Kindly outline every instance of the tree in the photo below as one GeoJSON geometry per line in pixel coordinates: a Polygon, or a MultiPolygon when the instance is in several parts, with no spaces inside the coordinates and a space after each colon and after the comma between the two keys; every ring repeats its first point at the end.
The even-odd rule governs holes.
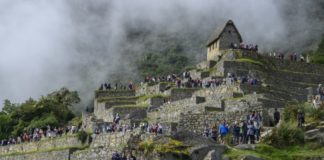
{"type": "Polygon", "coordinates": [[[2,111],[6,113],[6,114],[10,114],[15,110],[17,106],[14,104],[9,101],[11,100],[5,99],[4,101],[4,105],[2,109],[2,111]]]}
{"type": "Polygon", "coordinates": [[[12,104],[9,100],[5,100],[3,110],[0,114],[0,140],[4,138],[8,138],[10,136],[17,136],[30,129],[37,128],[42,128],[48,125],[53,126],[60,126],[68,124],[68,122],[74,118],[75,116],[69,108],[76,103],[81,102],[77,92],[73,91],[69,91],[66,87],[61,89],[51,93],[46,96],[43,96],[37,101],[31,98],[20,104],[12,104]]]}

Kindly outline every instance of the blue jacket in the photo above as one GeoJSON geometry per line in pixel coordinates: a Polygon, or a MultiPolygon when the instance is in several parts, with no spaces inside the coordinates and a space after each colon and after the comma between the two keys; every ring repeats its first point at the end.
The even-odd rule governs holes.
{"type": "Polygon", "coordinates": [[[220,124],[219,128],[219,132],[222,136],[223,135],[227,134],[228,130],[227,127],[226,127],[222,124],[220,124]]]}

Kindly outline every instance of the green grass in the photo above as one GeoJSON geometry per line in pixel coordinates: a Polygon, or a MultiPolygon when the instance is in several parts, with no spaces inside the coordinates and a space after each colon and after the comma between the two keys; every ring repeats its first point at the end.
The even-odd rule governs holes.
{"type": "Polygon", "coordinates": [[[172,88],[172,90],[177,91],[196,91],[200,89],[198,88],[172,88]]]}
{"type": "Polygon", "coordinates": [[[315,149],[309,146],[310,145],[300,146],[296,146],[283,149],[278,149],[268,145],[263,144],[259,144],[256,146],[256,150],[241,150],[230,147],[229,146],[229,150],[226,151],[224,155],[227,156],[232,159],[239,159],[247,155],[253,155],[262,158],[266,160],[289,160],[302,159],[308,157],[314,157],[323,156],[324,154],[324,147],[319,148],[315,149]]]}
{"type": "Polygon", "coordinates": [[[47,152],[60,151],[69,149],[78,150],[83,150],[89,148],[89,145],[82,145],[84,146],[80,146],[64,147],[60,147],[48,149],[45,149],[41,150],[43,149],[27,152],[17,152],[6,154],[1,154],[0,157],[15,156],[30,154],[42,153],[47,152]]]}
{"type": "Polygon", "coordinates": [[[248,58],[240,58],[235,60],[239,62],[244,62],[251,63],[256,65],[263,66],[263,63],[260,61],[248,58]]]}
{"type": "Polygon", "coordinates": [[[143,141],[138,144],[140,150],[144,151],[144,154],[149,154],[153,152],[156,152],[160,154],[169,153],[173,153],[185,155],[189,155],[189,153],[188,148],[191,146],[185,146],[181,141],[175,140],[169,137],[167,141],[157,141],[147,140],[143,141]]]}
{"type": "Polygon", "coordinates": [[[97,90],[94,92],[99,93],[105,93],[109,92],[114,93],[118,93],[131,92],[135,92],[135,90],[122,90],[124,89],[120,90],[116,90],[112,89],[110,90],[97,90]]]}
{"type": "Polygon", "coordinates": [[[140,102],[144,102],[149,99],[152,98],[168,98],[169,96],[168,95],[160,94],[152,94],[148,95],[144,95],[139,97],[138,100],[140,102]]]}
{"type": "Polygon", "coordinates": [[[97,98],[97,101],[100,102],[114,102],[118,101],[116,102],[123,101],[130,101],[134,100],[135,101],[140,97],[136,96],[133,96],[129,97],[103,97],[97,98]]]}
{"type": "Polygon", "coordinates": [[[144,104],[134,105],[126,105],[114,106],[114,108],[147,108],[148,106],[148,104],[142,103],[144,104]]]}
{"type": "Polygon", "coordinates": [[[320,55],[317,54],[310,56],[310,62],[313,63],[320,64],[324,64],[324,55],[320,55]]]}

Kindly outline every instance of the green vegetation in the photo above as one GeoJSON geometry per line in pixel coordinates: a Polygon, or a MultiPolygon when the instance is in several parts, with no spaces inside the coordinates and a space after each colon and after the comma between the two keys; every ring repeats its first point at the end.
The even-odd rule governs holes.
{"type": "Polygon", "coordinates": [[[297,127],[297,122],[283,122],[277,127],[272,130],[272,134],[266,137],[265,136],[264,142],[267,144],[269,144],[278,148],[284,148],[289,146],[300,145],[304,144],[304,133],[302,129],[298,128],[297,127]]]}
{"type": "Polygon", "coordinates": [[[0,112],[0,139],[7,138],[11,136],[17,136],[28,130],[35,128],[44,128],[48,125],[55,126],[59,126],[67,124],[71,120],[75,117],[75,116],[69,108],[76,103],[81,102],[77,92],[72,92],[65,88],[59,90],[42,97],[39,100],[29,99],[23,103],[19,104],[12,104],[9,100],[5,100],[2,112],[0,112]]]}
{"type": "Polygon", "coordinates": [[[272,130],[272,134],[266,137],[265,136],[264,142],[273,146],[280,148],[288,147],[296,145],[303,145],[304,143],[304,132],[301,128],[297,128],[297,115],[298,111],[302,111],[304,113],[305,117],[305,122],[308,123],[313,122],[320,121],[324,120],[324,109],[323,111],[324,106],[321,106],[321,108],[316,110],[308,103],[303,104],[295,103],[290,103],[285,107],[282,119],[284,119],[283,120],[280,125],[272,130]]]}
{"type": "Polygon", "coordinates": [[[144,152],[145,155],[150,154],[154,152],[157,153],[161,154],[166,153],[173,153],[185,155],[189,155],[188,148],[191,146],[185,146],[181,141],[175,140],[171,138],[166,139],[168,140],[159,140],[154,142],[151,140],[147,140],[143,141],[138,144],[140,150],[144,152]]]}
{"type": "Polygon", "coordinates": [[[60,151],[69,149],[74,150],[83,150],[89,148],[89,145],[82,145],[84,146],[80,146],[66,147],[60,147],[48,149],[42,149],[34,151],[28,152],[18,152],[7,154],[1,154],[0,157],[1,159],[1,157],[14,156],[24,155],[31,154],[39,153],[48,152],[60,151]]]}
{"type": "Polygon", "coordinates": [[[186,67],[190,67],[193,61],[193,60],[188,57],[187,56],[182,46],[177,43],[173,43],[173,41],[177,41],[172,39],[168,42],[168,47],[158,50],[146,50],[144,54],[144,58],[140,59],[138,59],[137,63],[137,67],[141,76],[145,77],[148,76],[157,76],[170,74],[177,73],[181,73],[186,67]]]}
{"type": "Polygon", "coordinates": [[[114,102],[118,101],[117,102],[121,101],[132,102],[137,100],[138,98],[138,96],[133,96],[135,97],[101,97],[97,98],[97,101],[100,102],[114,102]]]}
{"type": "Polygon", "coordinates": [[[169,98],[169,96],[168,95],[160,94],[153,94],[149,95],[144,95],[139,97],[138,100],[140,102],[144,102],[149,99],[152,98],[169,98]]]}
{"type": "Polygon", "coordinates": [[[239,62],[244,62],[251,63],[256,65],[263,66],[263,63],[260,61],[248,58],[240,58],[235,60],[239,62]]]}
{"type": "Polygon", "coordinates": [[[147,108],[148,106],[148,104],[140,104],[138,105],[122,105],[114,106],[114,108],[147,108]]]}
{"type": "Polygon", "coordinates": [[[324,109],[323,111],[324,106],[323,105],[318,109],[314,109],[312,105],[313,104],[307,103],[302,104],[296,103],[292,103],[285,107],[285,109],[283,115],[284,121],[287,122],[292,121],[296,121],[297,117],[298,110],[301,110],[304,114],[305,112],[305,122],[307,123],[316,121],[320,121],[324,120],[324,109]]]}
{"type": "Polygon", "coordinates": [[[81,131],[77,133],[77,136],[79,140],[80,140],[82,144],[84,144],[89,136],[89,134],[88,133],[84,131],[81,131]]]}
{"type": "Polygon", "coordinates": [[[313,63],[324,64],[324,38],[323,36],[322,40],[319,45],[317,50],[310,53],[310,62],[313,63]]]}
{"type": "Polygon", "coordinates": [[[230,149],[225,152],[225,156],[235,160],[237,159],[241,159],[243,157],[247,155],[253,155],[262,158],[266,160],[291,160],[302,159],[321,156],[324,154],[324,148],[322,147],[315,147],[311,145],[297,146],[289,147],[282,149],[278,149],[274,147],[268,145],[262,144],[257,144],[255,150],[241,150],[230,147],[230,149]]]}
{"type": "Polygon", "coordinates": [[[233,92],[233,98],[242,98],[244,96],[243,93],[237,92],[233,92]]]}

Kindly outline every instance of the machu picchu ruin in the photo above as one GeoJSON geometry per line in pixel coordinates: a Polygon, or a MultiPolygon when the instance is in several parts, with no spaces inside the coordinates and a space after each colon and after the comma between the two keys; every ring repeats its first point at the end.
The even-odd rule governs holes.
{"type": "MultiPolygon", "coordinates": [[[[24,102],[14,103],[0,94],[0,100],[5,99],[0,114],[0,160],[147,160],[324,160],[324,32],[313,42],[306,36],[324,25],[313,23],[317,27],[302,34],[308,42],[302,42],[290,38],[292,33],[302,32],[304,21],[297,27],[298,18],[290,19],[296,24],[296,29],[286,29],[292,24],[286,24],[281,28],[271,28],[264,18],[257,14],[277,16],[276,13],[294,17],[294,9],[282,2],[274,5],[273,13],[266,13],[263,3],[269,5],[273,2],[249,2],[247,6],[236,6],[247,10],[232,11],[230,2],[209,2],[200,6],[195,2],[173,5],[169,2],[164,2],[166,7],[151,4],[151,9],[135,6],[152,2],[129,2],[132,7],[126,7],[124,2],[80,2],[67,2],[70,9],[60,8],[60,12],[70,11],[67,15],[74,17],[59,24],[81,26],[77,30],[68,32],[74,35],[71,42],[63,35],[64,46],[75,45],[75,48],[68,48],[68,52],[76,52],[70,62],[61,60],[57,63],[54,58],[45,57],[49,64],[54,63],[58,70],[46,70],[46,79],[52,79],[67,86],[35,98],[30,97],[24,102]],[[70,78],[67,84],[60,75],[60,71],[65,64],[81,75],[73,78],[73,72],[63,70],[70,78]],[[161,18],[167,9],[184,14],[174,20],[169,16],[165,19],[161,18]],[[99,23],[106,15],[109,9],[117,17],[109,18],[109,23],[99,23]],[[189,16],[183,12],[185,4],[194,4],[189,16]],[[129,17],[118,26],[115,22],[121,17],[129,17]],[[247,21],[244,12],[251,13],[252,21],[247,21]],[[118,15],[124,9],[133,14],[118,15]],[[216,4],[220,5],[225,11],[214,9],[216,4]],[[284,36],[290,37],[289,42],[282,40],[284,36]],[[85,52],[91,56],[85,57],[80,56],[85,52]],[[254,3],[262,9],[251,7],[254,3]],[[291,33],[282,33],[283,28],[291,33]],[[254,38],[262,32],[261,38],[254,38]],[[216,13],[227,13],[218,15],[210,15],[216,13]],[[89,26],[82,23],[94,23],[89,26]],[[214,16],[222,18],[209,19],[214,16]],[[191,23],[183,23],[184,19],[191,23]],[[113,28],[108,31],[104,27],[113,28]],[[135,12],[134,8],[142,9],[135,12]]],[[[324,3],[316,1],[302,4],[306,6],[318,6],[314,12],[307,11],[307,16],[324,14],[324,3]]],[[[50,80],[44,85],[39,83],[40,87],[53,88],[50,80]]],[[[55,47],[50,49],[59,52],[55,47]]],[[[322,15],[318,19],[324,20],[322,15]]],[[[5,82],[0,80],[0,85],[5,82]]]]}

